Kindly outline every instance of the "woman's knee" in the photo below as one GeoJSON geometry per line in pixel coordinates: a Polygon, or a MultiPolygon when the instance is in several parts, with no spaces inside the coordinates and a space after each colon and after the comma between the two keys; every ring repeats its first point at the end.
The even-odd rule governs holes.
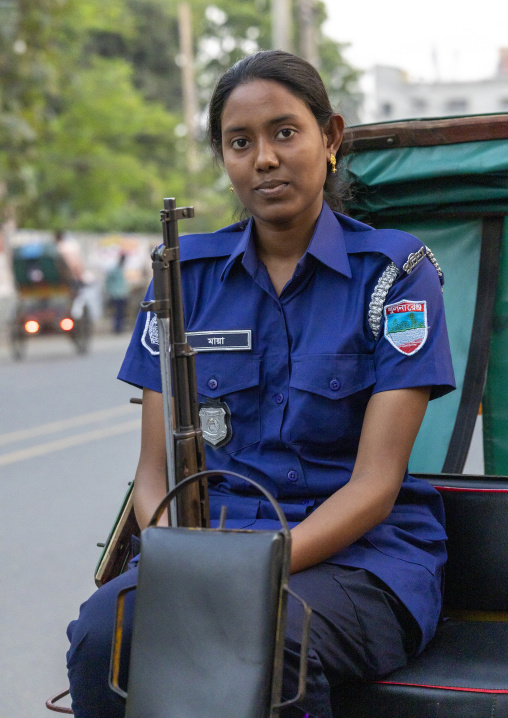
{"type": "MultiPolygon", "coordinates": [[[[116,610],[117,596],[121,589],[136,585],[137,577],[137,571],[133,570],[125,573],[101,587],[80,607],[79,618],[68,625],[67,634],[71,643],[71,650],[86,639],[97,651],[102,644],[106,644],[109,650],[113,633],[116,610]]],[[[124,623],[128,634],[133,611],[135,591],[127,595],[125,603],[124,623]]]]}
{"type": "MultiPolygon", "coordinates": [[[[117,595],[120,589],[136,585],[137,571],[129,571],[99,589],[81,606],[79,618],[68,625],[67,633],[70,643],[67,659],[68,672],[75,715],[88,716],[100,715],[106,704],[118,704],[121,711],[121,699],[109,688],[108,681],[110,659],[115,620],[117,595]]],[[[122,687],[127,686],[129,656],[133,617],[135,590],[126,596],[123,624],[124,634],[119,682],[122,687]]]]}

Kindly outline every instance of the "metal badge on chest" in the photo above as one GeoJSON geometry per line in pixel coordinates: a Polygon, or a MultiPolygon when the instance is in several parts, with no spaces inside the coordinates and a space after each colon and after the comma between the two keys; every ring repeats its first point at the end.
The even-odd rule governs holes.
{"type": "Polygon", "coordinates": [[[201,403],[199,411],[200,421],[204,441],[216,449],[225,445],[230,441],[232,436],[231,419],[231,413],[226,403],[219,400],[208,399],[206,403],[201,403]]]}

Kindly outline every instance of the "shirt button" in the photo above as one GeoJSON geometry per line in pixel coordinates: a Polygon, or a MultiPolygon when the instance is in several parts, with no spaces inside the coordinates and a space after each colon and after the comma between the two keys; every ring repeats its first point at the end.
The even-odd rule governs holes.
{"type": "Polygon", "coordinates": [[[213,390],[217,389],[218,385],[218,381],[215,379],[212,378],[208,380],[208,387],[213,390]]]}
{"type": "Polygon", "coordinates": [[[287,476],[290,481],[294,481],[293,482],[298,480],[298,474],[296,471],[292,470],[288,472],[287,476]]]}
{"type": "Polygon", "coordinates": [[[335,379],[334,379],[330,381],[329,385],[331,390],[334,391],[338,391],[340,388],[341,384],[339,380],[335,379]]]}
{"type": "Polygon", "coordinates": [[[274,396],[274,398],[276,403],[279,404],[283,403],[284,399],[284,395],[281,393],[279,393],[274,396]]]}

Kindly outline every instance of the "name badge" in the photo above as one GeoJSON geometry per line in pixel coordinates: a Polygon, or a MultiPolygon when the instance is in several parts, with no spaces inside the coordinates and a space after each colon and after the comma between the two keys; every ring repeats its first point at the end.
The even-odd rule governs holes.
{"type": "Polygon", "coordinates": [[[252,347],[251,344],[251,330],[226,330],[222,331],[212,331],[190,332],[186,332],[186,339],[188,343],[196,352],[215,351],[250,351],[252,347]]]}

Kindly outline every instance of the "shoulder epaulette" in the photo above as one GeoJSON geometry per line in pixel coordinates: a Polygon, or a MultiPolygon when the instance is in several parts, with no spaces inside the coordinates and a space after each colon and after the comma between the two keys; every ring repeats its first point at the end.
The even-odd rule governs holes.
{"type": "Polygon", "coordinates": [[[352,232],[344,231],[346,247],[348,254],[363,253],[369,253],[374,252],[383,254],[398,266],[401,271],[406,271],[402,268],[407,263],[409,256],[418,254],[424,246],[421,241],[412,235],[400,230],[387,230],[383,229],[375,230],[369,229],[368,231],[352,232]]]}
{"type": "Polygon", "coordinates": [[[347,254],[376,252],[383,254],[395,264],[401,273],[410,274],[421,261],[426,257],[431,261],[439,276],[442,284],[444,283],[442,271],[431,250],[416,237],[401,230],[385,229],[374,230],[370,229],[365,231],[344,232],[347,254]]]}
{"type": "Polygon", "coordinates": [[[418,239],[412,235],[399,230],[374,230],[370,228],[352,228],[351,232],[344,226],[344,236],[348,254],[376,252],[385,255],[390,260],[375,286],[369,305],[368,320],[373,336],[377,338],[381,324],[385,300],[390,289],[399,277],[411,274],[420,263],[427,257],[437,271],[442,286],[444,282],[443,273],[431,250],[418,239]]]}

